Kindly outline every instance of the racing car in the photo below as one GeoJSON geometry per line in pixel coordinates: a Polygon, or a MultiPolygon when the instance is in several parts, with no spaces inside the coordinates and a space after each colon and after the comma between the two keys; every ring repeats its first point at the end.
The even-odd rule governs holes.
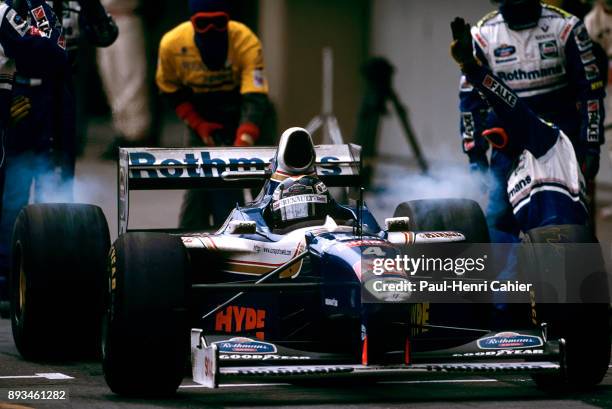
{"type": "MultiPolygon", "coordinates": [[[[488,305],[412,302],[409,293],[385,299],[369,290],[373,277],[368,267],[372,256],[390,258],[420,248],[462,243],[487,243],[489,239],[485,220],[478,203],[465,199],[420,200],[401,203],[382,228],[363,202],[359,186],[360,148],[354,144],[314,146],[309,132],[301,128],[290,128],[282,134],[278,148],[121,148],[118,169],[118,238],[111,246],[106,218],[98,207],[84,204],[36,204],[22,210],[15,227],[11,281],[11,314],[14,339],[19,352],[30,360],[95,354],[100,344],[105,379],[113,392],[128,396],[160,396],[175,393],[190,365],[193,382],[212,388],[231,381],[300,382],[353,378],[379,380],[468,375],[532,374],[539,385],[595,385],[607,371],[610,349],[606,304],[585,304],[537,310],[533,303],[526,309],[530,318],[514,328],[491,325],[488,305]],[[142,189],[189,189],[193,188],[260,188],[260,193],[251,203],[228,210],[228,218],[218,231],[138,230],[129,229],[130,191],[142,189]],[[331,186],[349,190],[350,204],[340,204],[330,193],[331,186]]],[[[557,226],[527,233],[531,241],[552,241],[554,236],[579,241],[585,233],[575,226],[557,226]]],[[[401,283],[408,278],[402,271],[392,271],[382,278],[401,283]]]]}

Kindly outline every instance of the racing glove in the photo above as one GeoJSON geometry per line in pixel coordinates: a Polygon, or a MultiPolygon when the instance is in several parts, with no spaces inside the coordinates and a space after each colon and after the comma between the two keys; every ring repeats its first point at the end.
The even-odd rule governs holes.
{"type": "Polygon", "coordinates": [[[471,33],[470,32],[470,25],[465,22],[462,18],[456,17],[451,23],[451,29],[453,37],[453,40],[450,47],[451,55],[453,58],[459,65],[462,71],[470,70],[470,68],[478,65],[478,61],[474,56],[471,33]]]}
{"type": "Polygon", "coordinates": [[[236,132],[236,136],[234,142],[234,147],[244,147],[253,146],[258,139],[260,134],[259,127],[252,123],[247,122],[240,125],[236,132]]]}
{"type": "Polygon", "coordinates": [[[581,169],[586,180],[594,180],[599,170],[600,162],[600,152],[593,150],[588,150],[581,164],[581,169]]]}
{"type": "Polygon", "coordinates": [[[31,108],[31,103],[29,98],[20,95],[14,98],[11,103],[10,112],[10,121],[11,125],[15,125],[20,122],[28,116],[30,112],[31,108]]]}
{"type": "Polygon", "coordinates": [[[217,123],[205,121],[197,112],[192,103],[188,102],[180,103],[176,108],[176,112],[179,118],[185,122],[190,128],[194,130],[206,146],[213,147],[215,144],[213,134],[217,131],[223,129],[223,125],[217,123]]]}

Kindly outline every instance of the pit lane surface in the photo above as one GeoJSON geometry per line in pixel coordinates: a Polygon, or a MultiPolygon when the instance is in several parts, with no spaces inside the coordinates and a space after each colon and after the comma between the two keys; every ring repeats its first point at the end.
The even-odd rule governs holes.
{"type": "Polygon", "coordinates": [[[334,407],[391,408],[410,406],[416,408],[485,408],[489,407],[506,408],[612,408],[612,372],[608,373],[602,384],[588,393],[553,396],[537,390],[529,378],[514,378],[502,381],[486,378],[411,381],[407,382],[392,382],[354,387],[301,387],[284,384],[262,385],[253,384],[227,385],[215,390],[209,390],[195,385],[186,378],[175,398],[156,401],[125,399],[112,394],[105,384],[100,363],[94,362],[35,363],[24,361],[18,353],[13,343],[9,320],[0,320],[0,409],[10,409],[18,407],[45,408],[221,408],[229,407],[252,408],[330,408],[334,407]],[[8,390],[67,390],[68,399],[61,401],[16,402],[7,400],[8,390]]]}

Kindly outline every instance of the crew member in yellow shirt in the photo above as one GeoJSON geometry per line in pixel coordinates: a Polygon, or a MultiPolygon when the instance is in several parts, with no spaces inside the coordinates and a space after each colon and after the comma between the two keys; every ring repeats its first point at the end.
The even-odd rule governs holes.
{"type": "MultiPolygon", "coordinates": [[[[191,18],[165,34],[161,41],[156,77],[158,88],[168,99],[180,119],[184,121],[190,130],[192,146],[252,146],[258,141],[265,111],[268,109],[268,86],[264,74],[263,54],[260,41],[246,25],[230,19],[228,3],[223,0],[189,0],[191,18]]],[[[186,193],[181,211],[180,228],[196,229],[219,226],[235,204],[242,201],[242,191],[209,192],[198,190],[191,190],[186,193]]]]}

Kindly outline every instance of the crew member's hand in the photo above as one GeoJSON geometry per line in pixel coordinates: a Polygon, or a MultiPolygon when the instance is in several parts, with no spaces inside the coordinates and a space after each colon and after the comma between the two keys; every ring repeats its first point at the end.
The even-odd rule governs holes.
{"type": "Polygon", "coordinates": [[[477,64],[477,62],[473,54],[472,38],[470,32],[470,25],[465,22],[462,18],[456,17],[454,21],[451,22],[451,27],[453,39],[450,49],[452,57],[460,66],[464,71],[464,69],[477,64]]]}
{"type": "Polygon", "coordinates": [[[583,161],[581,165],[582,171],[584,176],[587,181],[594,180],[599,170],[600,160],[600,153],[595,151],[589,151],[585,156],[583,161]]]}
{"type": "Polygon", "coordinates": [[[257,140],[259,136],[259,127],[252,123],[242,123],[238,128],[236,132],[236,136],[234,142],[234,147],[246,147],[253,146],[257,140]]]}
{"type": "Polygon", "coordinates": [[[215,132],[223,129],[223,125],[218,123],[203,121],[196,126],[195,130],[196,132],[206,146],[211,147],[215,146],[214,138],[213,136],[215,132]]]}
{"type": "Polygon", "coordinates": [[[11,125],[15,125],[20,122],[24,119],[30,114],[31,108],[31,103],[29,98],[20,95],[12,99],[10,110],[11,125]]]}

